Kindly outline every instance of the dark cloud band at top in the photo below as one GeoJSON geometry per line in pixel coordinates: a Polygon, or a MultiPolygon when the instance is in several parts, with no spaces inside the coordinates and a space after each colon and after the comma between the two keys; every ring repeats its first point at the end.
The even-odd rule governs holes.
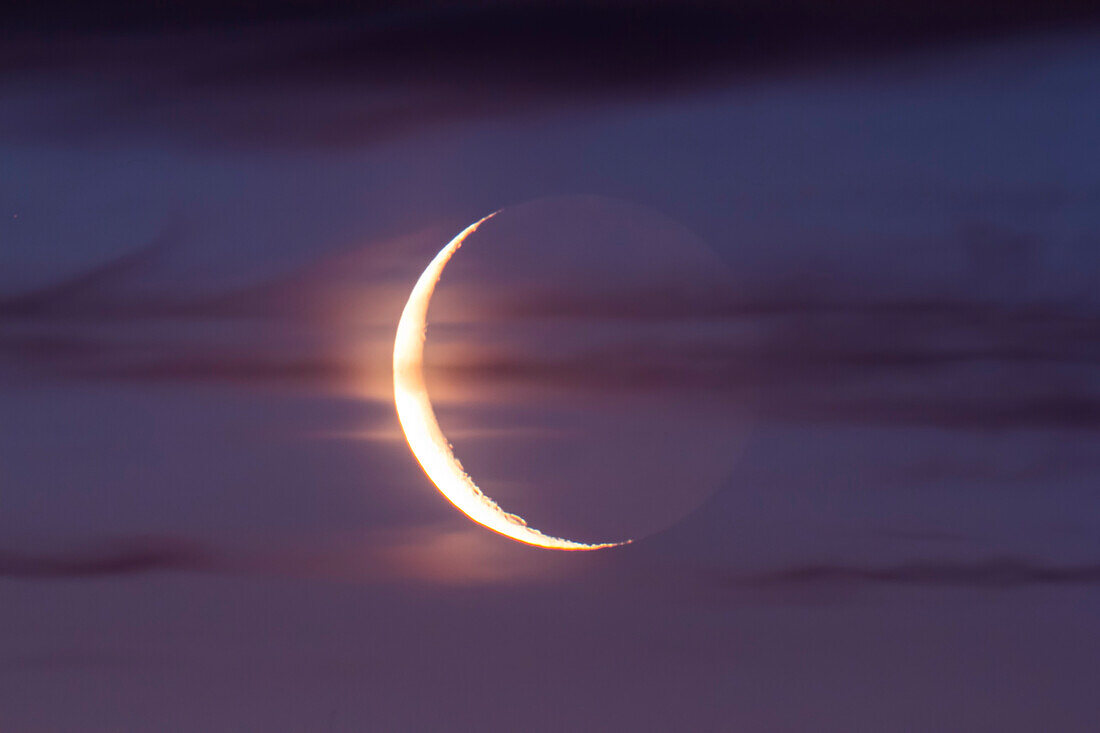
{"type": "Polygon", "coordinates": [[[79,126],[53,119],[18,125],[10,131],[24,135],[70,137],[157,130],[207,144],[338,146],[379,142],[442,122],[517,113],[618,98],[650,97],[778,74],[818,73],[839,63],[873,63],[900,53],[942,50],[1021,33],[1056,30],[1079,31],[1100,23],[1100,7],[1080,0],[986,2],[811,2],[572,2],[378,4],[366,10],[345,2],[212,3],[55,0],[23,5],[3,22],[12,41],[0,46],[0,82],[6,72],[74,72],[98,94],[89,104],[82,100],[79,126]]]}

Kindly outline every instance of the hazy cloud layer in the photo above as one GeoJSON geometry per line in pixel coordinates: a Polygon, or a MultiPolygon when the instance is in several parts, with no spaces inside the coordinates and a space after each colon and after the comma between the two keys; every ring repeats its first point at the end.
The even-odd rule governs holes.
{"type": "MultiPolygon", "coordinates": [[[[808,291],[790,298],[782,282],[760,287],[751,299],[726,291],[688,293],[654,290],[580,302],[537,293],[504,302],[486,322],[475,322],[464,339],[475,346],[494,329],[527,319],[574,320],[607,329],[606,338],[558,354],[526,343],[485,343],[465,356],[440,360],[433,368],[461,383],[484,390],[505,386],[536,394],[564,390],[609,394],[697,392],[751,403],[761,417],[787,421],[931,426],[952,429],[1041,428],[1100,429],[1100,316],[1090,304],[1070,301],[1018,301],[953,293],[890,300],[874,295],[884,284],[849,278],[828,290],[808,291]],[[638,337],[621,337],[617,323],[643,328],[638,337]]],[[[162,293],[141,283],[163,245],[156,244],[52,285],[0,302],[0,358],[32,375],[137,381],[227,382],[242,385],[280,384],[310,388],[340,385],[368,366],[337,342],[351,334],[384,356],[392,337],[388,328],[354,329],[330,315],[340,310],[333,298],[379,286],[377,279],[349,285],[322,268],[226,293],[162,293]]]]}

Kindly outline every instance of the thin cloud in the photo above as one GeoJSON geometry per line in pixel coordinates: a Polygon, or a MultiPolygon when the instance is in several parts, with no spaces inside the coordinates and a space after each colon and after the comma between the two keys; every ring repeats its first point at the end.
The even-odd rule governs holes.
{"type": "Polygon", "coordinates": [[[97,578],[169,571],[209,572],[223,570],[227,567],[223,558],[209,549],[188,541],[173,538],[142,537],[93,545],[81,550],[58,553],[32,554],[0,549],[0,578],[28,580],[97,578]]]}
{"type": "MultiPolygon", "coordinates": [[[[318,577],[351,582],[414,582],[451,585],[479,585],[527,580],[548,580],[579,572],[598,572],[608,557],[591,557],[592,562],[579,562],[574,554],[551,553],[505,541],[479,528],[447,525],[369,531],[356,536],[330,537],[316,543],[281,543],[253,549],[229,551],[179,537],[143,536],[99,542],[64,551],[34,553],[0,550],[0,579],[35,581],[94,579],[171,572],[318,577]]],[[[726,574],[720,581],[728,587],[750,590],[767,590],[905,586],[1010,589],[1032,586],[1100,585],[1100,563],[1054,564],[1021,557],[997,557],[981,560],[918,560],[886,565],[847,563],[804,563],[753,573],[726,574]]]]}
{"type": "Polygon", "coordinates": [[[87,268],[73,275],[23,293],[0,297],[0,320],[34,320],[66,317],[70,318],[103,317],[124,310],[126,287],[145,274],[174,242],[174,237],[164,234],[143,246],[87,268]]]}
{"type": "Polygon", "coordinates": [[[505,540],[478,527],[459,525],[431,525],[367,531],[357,534],[294,542],[282,540],[251,548],[219,549],[209,544],[172,537],[144,536],[89,543],[80,548],[34,553],[0,549],[0,580],[38,581],[87,580],[175,572],[297,577],[373,583],[409,582],[460,586],[553,579],[582,568],[577,562],[559,553],[549,553],[505,540]]]}
{"type": "Polygon", "coordinates": [[[888,586],[893,585],[958,587],[982,589],[1015,588],[1029,586],[1064,586],[1100,584],[1100,564],[1064,565],[1045,564],[1021,558],[1005,557],[973,562],[950,562],[935,560],[915,561],[894,565],[817,564],[797,565],[757,574],[738,576],[729,581],[732,586],[762,589],[813,587],[888,586]]]}
{"type": "Polygon", "coordinates": [[[266,385],[322,386],[351,379],[356,373],[355,364],[334,358],[316,357],[290,358],[273,356],[269,357],[212,352],[204,356],[186,353],[177,358],[162,358],[89,368],[72,372],[74,376],[90,379],[105,379],[126,382],[210,382],[257,386],[266,385]]]}

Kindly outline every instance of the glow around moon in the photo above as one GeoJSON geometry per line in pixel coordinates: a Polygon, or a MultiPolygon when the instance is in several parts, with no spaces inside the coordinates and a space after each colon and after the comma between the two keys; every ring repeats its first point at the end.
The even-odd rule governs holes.
{"type": "Polygon", "coordinates": [[[439,425],[428,395],[423,375],[423,355],[430,299],[446,265],[468,236],[496,212],[465,228],[439,252],[420,276],[403,310],[396,333],[393,360],[395,405],[397,413],[410,449],[429,478],[449,501],[474,522],[519,542],[550,549],[565,550],[592,550],[617,546],[630,542],[588,544],[546,535],[531,527],[520,517],[505,511],[482,491],[465,471],[439,425]]]}

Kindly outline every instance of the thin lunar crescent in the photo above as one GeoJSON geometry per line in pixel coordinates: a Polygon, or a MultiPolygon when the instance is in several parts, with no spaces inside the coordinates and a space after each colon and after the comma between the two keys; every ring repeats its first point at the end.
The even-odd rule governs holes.
{"type": "Polygon", "coordinates": [[[588,544],[546,535],[531,527],[520,517],[506,512],[483,492],[465,471],[439,425],[428,395],[423,375],[423,355],[430,299],[446,265],[468,236],[498,212],[494,212],[464,229],[439,252],[417,280],[400,318],[395,339],[393,359],[395,404],[398,417],[411,450],[428,477],[451,503],[474,522],[519,542],[550,549],[567,550],[593,550],[625,544],[630,541],[598,544],[588,544]]]}

